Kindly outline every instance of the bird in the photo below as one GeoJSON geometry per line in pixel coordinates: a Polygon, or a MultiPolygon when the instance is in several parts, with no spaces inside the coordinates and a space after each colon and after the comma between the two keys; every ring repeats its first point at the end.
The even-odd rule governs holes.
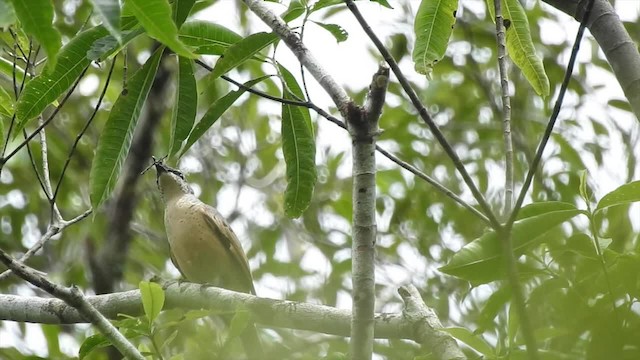
{"type": "MultiPolygon", "coordinates": [[[[153,166],[156,170],[156,180],[164,205],[164,221],[172,262],[186,280],[191,282],[212,285],[235,291],[256,295],[255,289],[247,257],[236,235],[221,214],[213,207],[206,204],[197,198],[182,172],[168,166],[154,158],[153,166]]],[[[259,358],[264,355],[255,324],[249,323],[240,336],[245,351],[250,359],[259,358]]]]}

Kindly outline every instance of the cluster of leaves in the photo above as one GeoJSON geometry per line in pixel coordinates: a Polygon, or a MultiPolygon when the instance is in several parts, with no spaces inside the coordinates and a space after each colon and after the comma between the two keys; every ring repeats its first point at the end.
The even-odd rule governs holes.
{"type": "MultiPolygon", "coordinates": [[[[0,131],[8,146],[17,144],[22,130],[34,130],[33,120],[50,112],[51,105],[65,104],[60,115],[47,126],[50,168],[54,178],[65,179],[55,203],[69,216],[92,206],[98,213],[92,222],[80,223],[49,244],[45,254],[33,258],[29,265],[59,276],[65,282],[91,288],[91,277],[81,259],[94,239],[101,239],[107,227],[102,209],[117,185],[141,113],[166,49],[176,54],[174,107],[158,131],[157,148],[174,158],[197,164],[190,179],[201,186],[201,198],[212,203],[217,191],[237,194],[231,224],[252,240],[249,253],[256,281],[283,298],[337,305],[349,292],[350,257],[345,254],[351,216],[350,179],[339,176],[346,154],[315,140],[321,129],[306,107],[282,103],[278,121],[261,111],[258,96],[245,96],[249,87],[292,101],[306,102],[305,93],[291,70],[265,54],[279,43],[274,33],[239,34],[212,21],[192,20],[210,1],[154,0],[85,1],[71,10],[65,2],[37,1],[35,13],[19,1],[0,1],[3,47],[13,54],[20,45],[23,60],[0,56],[0,131]],[[93,108],[98,95],[62,97],[80,79],[106,79],[108,73],[97,64],[108,63],[124,50],[141,62],[129,78],[124,66],[116,66],[96,123],[82,130],[93,108]],[[44,68],[23,63],[33,41],[41,45],[47,58],[44,68]],[[232,70],[251,79],[232,89],[222,79],[232,70]],[[84,135],[63,178],[63,162],[67,159],[74,134],[84,135]],[[202,70],[201,56],[219,56],[211,70],[202,70]],[[326,272],[303,266],[309,259],[326,264],[326,272]],[[260,206],[242,206],[247,192],[258,198],[260,206]],[[283,213],[301,220],[281,220],[283,213]],[[282,161],[286,167],[283,177],[278,170],[282,161]]],[[[529,312],[546,358],[636,358],[640,350],[634,340],[639,321],[633,307],[638,296],[638,234],[629,216],[630,203],[639,200],[640,184],[631,181],[636,167],[630,131],[617,126],[611,115],[603,119],[585,115],[579,119],[563,118],[544,163],[558,162],[561,167],[542,167],[530,195],[537,202],[522,209],[512,233],[529,312]],[[588,156],[602,169],[610,153],[596,140],[580,136],[587,127],[600,137],[621,138],[629,153],[627,184],[601,197],[592,210],[586,178],[579,175],[588,156]]],[[[469,355],[479,353],[489,358],[521,355],[523,342],[507,284],[495,233],[484,229],[485,224],[438,192],[383,161],[378,176],[379,254],[378,301],[381,309],[398,307],[394,290],[400,281],[414,281],[453,335],[469,346],[469,355]],[[388,278],[400,268],[401,278],[388,278]]],[[[422,1],[415,14],[406,6],[396,6],[399,20],[416,18],[414,35],[399,31],[391,36],[395,59],[411,58],[406,43],[415,35],[412,58],[417,71],[431,74],[431,81],[422,90],[446,136],[455,147],[480,188],[498,208],[501,186],[492,174],[502,161],[495,64],[495,30],[489,19],[465,2],[422,1]],[[448,42],[469,45],[445,57],[448,42]]],[[[542,96],[552,95],[563,77],[562,55],[569,43],[545,44],[544,59],[539,58],[534,44],[543,44],[538,23],[559,20],[536,4],[525,11],[517,0],[503,0],[504,17],[512,21],[507,31],[507,48],[518,69],[512,70],[515,147],[519,155],[515,174],[523,176],[544,126],[551,99],[531,97],[529,87],[542,96]]],[[[201,348],[215,337],[215,330],[197,331],[207,313],[164,312],[158,317],[162,297],[153,284],[141,283],[147,319],[126,319],[117,324],[140,348],[157,355],[183,353],[186,358],[207,358],[217,347],[201,348]]],[[[464,185],[453,176],[454,168],[430,133],[420,126],[398,83],[390,84],[389,94],[400,105],[384,108],[380,144],[431,175],[456,193],[464,193],[464,185]]],[[[10,159],[2,173],[8,211],[1,213],[0,248],[17,253],[26,251],[50,218],[48,205],[37,195],[40,191],[26,154],[10,159]]],[[[147,275],[166,272],[167,246],[162,236],[161,206],[156,195],[145,196],[136,213],[137,236],[127,256],[123,288],[132,287],[147,275]]],[[[312,22],[342,41],[348,41],[346,30],[325,20],[346,9],[339,0],[320,1],[310,5],[292,0],[281,16],[288,22],[312,22]]],[[[277,338],[288,346],[279,350],[289,358],[310,359],[326,354],[338,357],[347,350],[345,339],[300,336],[283,330],[277,338]]],[[[62,356],[57,338],[66,331],[76,336],[82,356],[97,356],[95,349],[106,344],[100,334],[89,338],[81,329],[45,326],[49,357],[62,356]]],[[[391,359],[424,356],[424,351],[409,341],[378,342],[374,351],[391,359]]],[[[582,65],[569,90],[578,100],[572,106],[577,113],[591,90],[583,80],[588,69],[582,65]]],[[[155,194],[152,180],[137,190],[144,194],[155,194]]],[[[19,291],[14,278],[1,286],[4,291],[19,291]]],[[[17,358],[21,354],[15,349],[0,349],[0,355],[17,358]]],[[[360,103],[365,90],[351,94],[360,103]]],[[[39,145],[31,144],[37,164],[39,145]]],[[[597,57],[593,66],[608,69],[597,57]]],[[[386,0],[376,2],[390,8],[386,0]]]]}

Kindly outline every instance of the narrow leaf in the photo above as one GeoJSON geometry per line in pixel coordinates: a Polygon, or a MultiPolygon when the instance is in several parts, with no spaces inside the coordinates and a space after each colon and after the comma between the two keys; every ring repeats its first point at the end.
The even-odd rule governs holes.
{"type": "MultiPolygon", "coordinates": [[[[536,54],[535,47],[531,38],[529,22],[525,12],[519,0],[502,0],[501,6],[503,18],[510,21],[510,25],[506,31],[506,45],[508,54],[514,63],[523,73],[528,82],[530,83],[538,95],[545,97],[549,95],[550,89],[549,81],[544,68],[541,58],[536,54]]],[[[495,23],[495,11],[493,1],[487,0],[487,6],[493,20],[495,23]]]]}
{"type": "MultiPolygon", "coordinates": [[[[307,109],[292,105],[282,104],[282,131],[283,153],[286,165],[287,186],[284,196],[284,204],[285,214],[292,218],[299,217],[309,205],[317,177],[315,161],[315,141],[313,133],[313,129],[307,109]]],[[[293,94],[302,99],[302,91],[293,76],[286,68],[279,66],[284,82],[283,98],[288,99],[294,99],[293,94]]]]}
{"type": "MultiPolygon", "coordinates": [[[[202,118],[190,133],[185,145],[181,152],[180,157],[185,154],[192,145],[210,128],[231,105],[245,92],[244,88],[240,88],[230,92],[215,101],[209,108],[202,118]]],[[[256,84],[269,77],[270,76],[264,76],[244,83],[244,87],[251,87],[256,84]]]]}
{"type": "Polygon", "coordinates": [[[597,206],[595,212],[600,211],[613,206],[627,204],[640,201],[640,180],[625,184],[619,187],[613,191],[605,195],[599,202],[597,206]]]}
{"type": "Polygon", "coordinates": [[[119,0],[92,0],[93,7],[95,11],[99,14],[103,21],[103,25],[116,40],[121,43],[122,39],[120,32],[120,7],[119,0]]]}
{"type": "Polygon", "coordinates": [[[139,286],[144,312],[148,319],[150,325],[155,320],[161,311],[164,305],[165,297],[164,291],[160,285],[156,283],[152,282],[140,281],[139,286]]]}
{"type": "Polygon", "coordinates": [[[174,13],[176,26],[180,28],[187,18],[192,9],[194,4],[195,4],[195,0],[175,0],[175,9],[174,13]]]}
{"type": "Polygon", "coordinates": [[[179,35],[180,40],[187,45],[195,48],[194,52],[198,54],[221,55],[231,45],[243,39],[242,36],[220,25],[205,21],[189,21],[181,27],[179,35]]]}
{"type": "Polygon", "coordinates": [[[149,35],[167,46],[178,55],[190,58],[196,57],[178,38],[178,32],[177,27],[172,18],[171,8],[167,0],[127,0],[128,7],[146,30],[149,35]]]}
{"type": "Polygon", "coordinates": [[[135,128],[142,108],[153,82],[164,48],[160,47],[152,57],[148,59],[144,66],[133,75],[128,84],[128,93],[120,95],[113,106],[99,140],[96,153],[92,165],[90,176],[91,202],[94,209],[98,209],[101,204],[107,199],[116,183],[123,163],[128,153],[135,128]]]}
{"type": "MultiPolygon", "coordinates": [[[[453,256],[450,262],[438,270],[443,272],[469,281],[474,284],[482,284],[499,279],[504,277],[505,272],[501,244],[495,232],[490,231],[465,246],[453,256]]],[[[583,212],[573,207],[573,209],[553,211],[525,218],[514,223],[512,233],[513,248],[516,256],[523,253],[527,247],[537,244],[536,240],[551,229],[583,212]]]]}
{"type": "Polygon", "coordinates": [[[12,96],[2,87],[0,87],[0,115],[3,115],[9,118],[13,116],[14,110],[14,101],[12,96]]]}
{"type": "MultiPolygon", "coordinates": [[[[13,62],[4,58],[0,57],[0,73],[5,75],[9,79],[13,79],[13,73],[14,69],[13,62]]],[[[16,66],[15,69],[16,75],[16,79],[17,83],[22,84],[25,72],[20,66],[16,66]]],[[[31,79],[27,78],[26,81],[27,82],[31,79]]]]}
{"type": "Polygon", "coordinates": [[[213,80],[224,74],[230,70],[240,65],[277,39],[276,35],[272,33],[266,33],[262,32],[260,33],[252,34],[227,48],[222,57],[217,62],[213,70],[210,75],[210,80],[213,80]]]}
{"type": "Polygon", "coordinates": [[[123,47],[127,45],[127,44],[145,31],[141,27],[133,30],[123,30],[121,33],[121,39],[119,40],[112,35],[105,36],[95,41],[87,52],[87,59],[94,61],[103,61],[123,47]]]}
{"type": "Polygon", "coordinates": [[[47,55],[47,69],[54,67],[56,62],[56,56],[61,46],[61,37],[59,32],[53,25],[54,8],[51,0],[32,0],[28,1],[20,0],[12,0],[13,7],[16,15],[25,31],[36,38],[38,42],[44,49],[47,55]]]}
{"type": "Polygon", "coordinates": [[[172,129],[170,145],[170,155],[172,156],[179,151],[184,141],[191,131],[195,120],[197,109],[197,89],[192,60],[183,57],[179,57],[178,62],[178,85],[176,89],[176,98],[174,106],[174,110],[172,116],[172,129]]]}
{"type": "Polygon", "coordinates": [[[18,121],[16,134],[20,132],[27,122],[42,112],[46,106],[53,102],[62,94],[71,87],[86,67],[90,64],[90,60],[86,57],[87,52],[95,41],[100,38],[108,35],[107,30],[102,26],[98,26],[83,32],[76,36],[60,50],[56,64],[51,70],[36,77],[28,83],[21,94],[16,107],[16,114],[18,121]]]}
{"type": "Polygon", "coordinates": [[[453,26],[456,18],[455,16],[458,5],[458,0],[422,0],[417,12],[414,25],[414,30],[416,38],[413,54],[413,59],[415,68],[418,73],[430,76],[433,66],[444,57],[447,46],[452,33],[453,26]]]}

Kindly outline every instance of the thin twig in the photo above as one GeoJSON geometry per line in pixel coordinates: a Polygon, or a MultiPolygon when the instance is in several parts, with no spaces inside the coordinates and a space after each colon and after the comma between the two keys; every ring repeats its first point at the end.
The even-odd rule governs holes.
{"type": "MultiPolygon", "coordinates": [[[[80,215],[68,221],[62,220],[57,224],[50,224],[47,230],[43,236],[16,261],[24,263],[31,257],[39,250],[43,247],[46,242],[54,236],[62,232],[65,228],[78,222],[86,218],[92,213],[91,208],[80,215]]],[[[6,279],[12,272],[10,269],[0,273],[0,282],[6,279]]]]}
{"type": "Polygon", "coordinates": [[[68,92],[60,103],[58,107],[55,108],[53,112],[42,125],[38,126],[34,132],[32,133],[8,155],[6,157],[0,158],[0,166],[1,166],[14,156],[19,150],[23,147],[44,128],[50,123],[60,110],[69,98],[83,77],[89,67],[86,67],[68,92]]]}
{"type": "MultiPolygon", "coordinates": [[[[451,190],[420,170],[392,154],[378,145],[376,145],[376,150],[393,162],[436,188],[440,192],[462,206],[467,209],[485,223],[490,226],[491,222],[483,213],[462,199],[451,190]]],[[[263,98],[289,105],[293,105],[305,107],[313,110],[322,117],[345,130],[347,129],[345,124],[340,120],[333,116],[323,109],[311,102],[307,101],[299,101],[273,96],[247,86],[233,79],[223,75],[223,79],[243,89],[248,92],[263,98]]],[[[196,60],[196,63],[211,72],[212,68],[199,60],[196,60]]]]}
{"type": "Polygon", "coordinates": [[[417,94],[406,77],[405,77],[398,65],[389,52],[368,24],[366,20],[360,12],[353,0],[343,0],[370,39],[374,44],[392,70],[413,105],[418,111],[421,117],[451,160],[483,211],[485,215],[490,221],[491,227],[496,230],[501,228],[501,224],[496,217],[487,201],[479,190],[452,146],[448,142],[439,128],[421,102],[417,94]]]}
{"type": "Polygon", "coordinates": [[[582,38],[586,27],[587,22],[593,6],[594,0],[589,0],[582,18],[576,36],[567,68],[553,111],[542,138],[533,161],[529,169],[522,188],[520,192],[512,213],[509,219],[505,225],[506,229],[510,229],[515,221],[524,201],[527,192],[531,184],[532,180],[541,161],[543,153],[549,140],[561,109],[564,97],[570,81],[582,38]]]}
{"type": "Polygon", "coordinates": [[[23,279],[37,287],[62,300],[70,306],[74,307],[81,315],[92,323],[126,358],[143,360],[145,359],[135,347],[92,305],[88,301],[76,286],[67,288],[52,282],[35,270],[19,262],[2,250],[0,248],[0,260],[15,273],[23,279]]]}
{"type": "Polygon", "coordinates": [[[80,140],[86,132],[94,119],[95,118],[105,96],[113,73],[114,67],[116,62],[117,54],[113,59],[109,70],[105,84],[99,97],[96,105],[93,111],[82,130],[78,134],[70,150],[58,180],[56,188],[53,194],[52,199],[55,201],[56,198],[62,183],[64,179],[64,176],[69,165],[73,155],[80,140]]]}

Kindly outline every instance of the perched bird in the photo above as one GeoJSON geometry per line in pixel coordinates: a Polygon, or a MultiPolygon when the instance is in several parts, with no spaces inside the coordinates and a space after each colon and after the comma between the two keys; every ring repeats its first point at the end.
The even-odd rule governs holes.
{"type": "MultiPolygon", "coordinates": [[[[172,168],[154,159],[154,163],[157,173],[157,183],[165,206],[164,217],[165,228],[171,252],[171,260],[187,281],[213,285],[235,291],[256,294],[247,258],[236,235],[216,209],[204,203],[198,199],[180,171],[172,168]]],[[[251,359],[263,356],[261,346],[255,326],[250,323],[241,336],[245,351],[251,359]]]]}

